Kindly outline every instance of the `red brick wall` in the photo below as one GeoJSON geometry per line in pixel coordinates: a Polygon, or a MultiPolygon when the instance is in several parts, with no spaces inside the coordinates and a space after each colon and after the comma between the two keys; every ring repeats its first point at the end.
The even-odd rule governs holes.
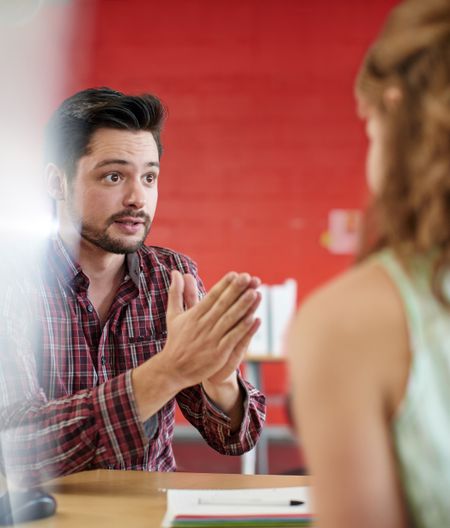
{"type": "MultiPolygon", "coordinates": [[[[80,11],[88,16],[74,36],[74,68],[67,92],[90,85],[108,85],[128,92],[152,91],[167,103],[170,113],[164,137],[166,151],[162,161],[160,200],[156,221],[148,242],[168,246],[191,255],[198,263],[207,287],[230,269],[251,271],[270,284],[292,277],[298,280],[300,297],[348,265],[351,257],[333,256],[320,244],[320,237],[327,227],[327,215],[330,208],[359,208],[365,200],[364,167],[365,141],[362,124],[356,119],[353,92],[354,77],[365,50],[377,32],[388,10],[397,0],[161,0],[78,0],[80,11]],[[88,58],[85,54],[86,46],[92,50],[88,58]],[[82,43],[83,56],[76,51],[82,43]]],[[[279,366],[267,380],[267,391],[279,390],[285,373],[279,366]]]]}
{"type": "MultiPolygon", "coordinates": [[[[328,210],[333,207],[359,207],[365,195],[363,175],[365,141],[362,126],[354,115],[353,80],[364,51],[394,0],[226,0],[163,0],[78,0],[80,7],[96,5],[93,22],[85,23],[90,41],[91,53],[84,65],[78,57],[75,64],[82,68],[81,78],[74,75],[70,89],[91,85],[109,85],[123,90],[155,92],[168,104],[170,115],[164,136],[166,151],[163,159],[159,209],[149,242],[167,245],[187,253],[197,260],[206,283],[210,285],[230,268],[258,273],[265,282],[278,282],[289,276],[297,278],[301,296],[345,266],[349,259],[330,255],[318,242],[326,226],[328,210]]],[[[74,38],[75,47],[87,38],[82,26],[74,38]]]]}

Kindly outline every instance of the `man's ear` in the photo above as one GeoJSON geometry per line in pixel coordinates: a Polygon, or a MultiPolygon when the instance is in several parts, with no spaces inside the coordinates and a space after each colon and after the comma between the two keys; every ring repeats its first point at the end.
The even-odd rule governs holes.
{"type": "Polygon", "coordinates": [[[65,200],[67,193],[67,183],[65,174],[58,166],[53,163],[49,163],[45,168],[45,179],[47,191],[52,198],[57,201],[61,201],[65,200]]]}

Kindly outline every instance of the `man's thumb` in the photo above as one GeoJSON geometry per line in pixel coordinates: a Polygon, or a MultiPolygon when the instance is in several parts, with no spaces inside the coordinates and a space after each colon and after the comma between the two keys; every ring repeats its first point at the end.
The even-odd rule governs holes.
{"type": "Polygon", "coordinates": [[[180,272],[176,270],[171,270],[171,282],[170,287],[168,293],[168,303],[166,315],[166,318],[169,319],[183,312],[183,303],[184,281],[182,276],[180,272]]]}

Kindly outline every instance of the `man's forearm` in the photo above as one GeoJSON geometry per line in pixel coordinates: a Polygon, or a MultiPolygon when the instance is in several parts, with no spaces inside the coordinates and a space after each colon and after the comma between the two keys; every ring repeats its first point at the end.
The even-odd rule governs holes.
{"type": "Polygon", "coordinates": [[[0,408],[0,420],[5,427],[1,437],[3,452],[3,471],[26,487],[47,479],[92,467],[113,464],[128,466],[131,459],[142,456],[148,441],[141,426],[134,416],[129,372],[106,382],[91,390],[83,390],[64,398],[60,398],[47,402],[38,400],[38,393],[33,401],[28,400],[18,401],[13,405],[0,408]]]}

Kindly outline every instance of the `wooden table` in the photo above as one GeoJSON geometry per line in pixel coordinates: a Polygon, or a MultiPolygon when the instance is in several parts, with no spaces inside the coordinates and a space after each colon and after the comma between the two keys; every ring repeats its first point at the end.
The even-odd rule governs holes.
{"type": "Polygon", "coordinates": [[[54,495],[58,503],[57,514],[53,517],[24,525],[30,528],[98,528],[102,527],[115,528],[159,528],[166,509],[165,489],[170,488],[193,489],[215,489],[297,486],[308,485],[309,481],[308,477],[294,476],[221,474],[207,473],[152,473],[128,471],[97,470],[88,472],[84,472],[55,480],[42,487],[54,495]]]}

